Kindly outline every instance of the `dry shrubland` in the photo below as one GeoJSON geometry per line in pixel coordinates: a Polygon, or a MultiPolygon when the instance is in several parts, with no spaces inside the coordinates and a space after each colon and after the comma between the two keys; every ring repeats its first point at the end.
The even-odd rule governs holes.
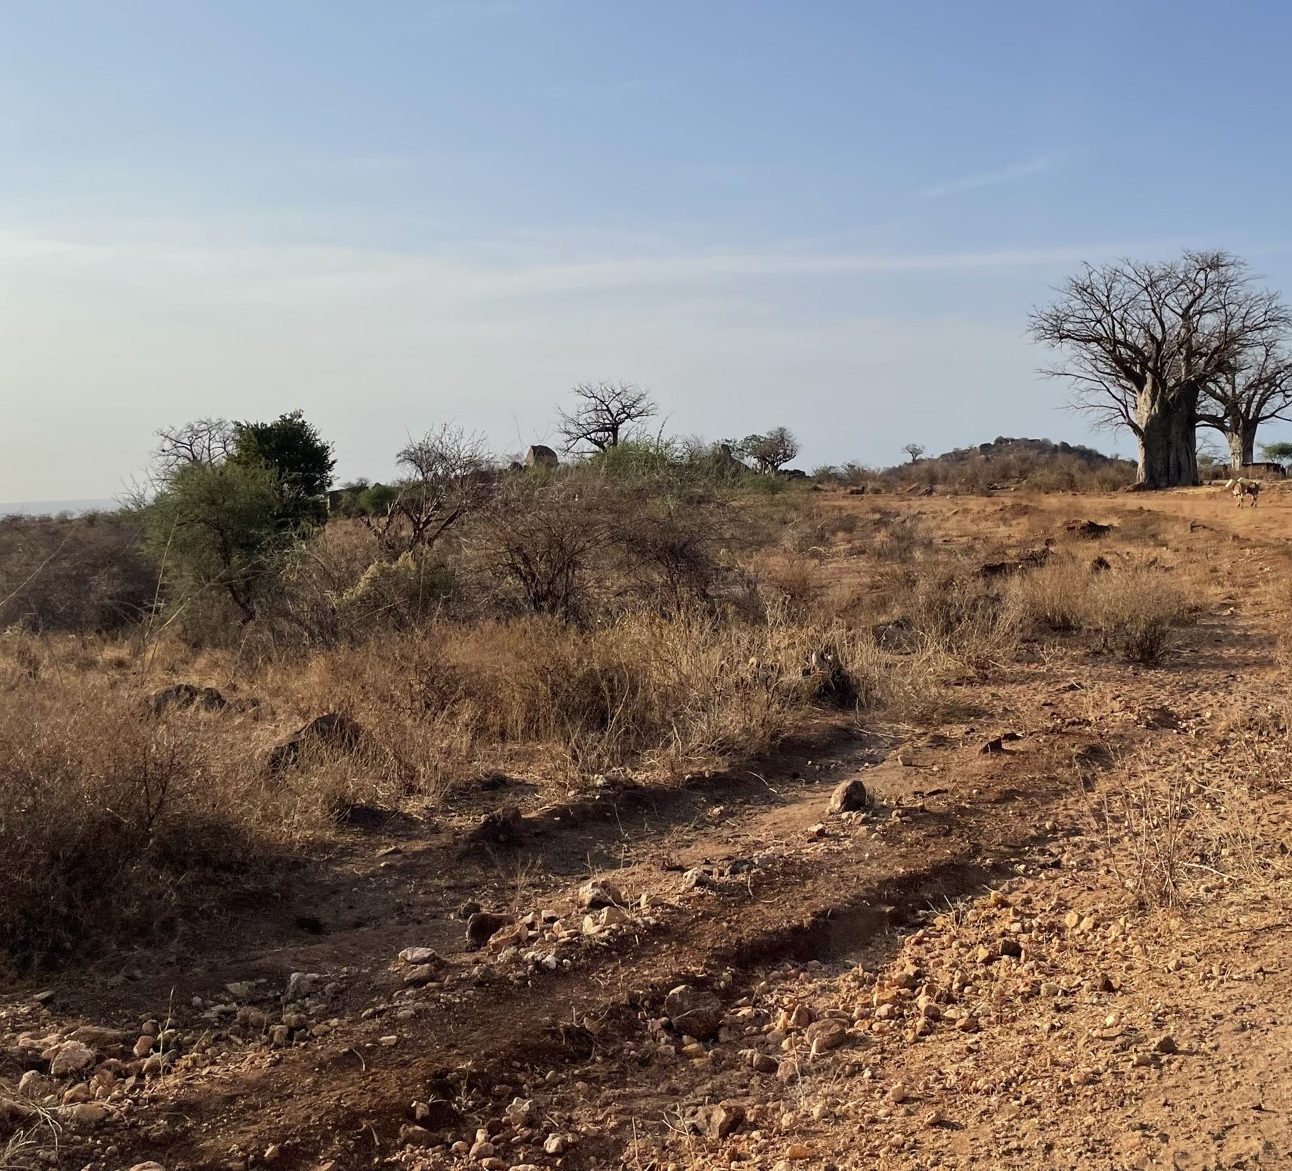
{"type": "Polygon", "coordinates": [[[13,625],[0,639],[0,847],[14,877],[0,893],[0,942],[20,964],[59,959],[93,938],[158,926],[175,907],[215,898],[222,886],[266,882],[275,866],[339,833],[337,815],[356,803],[431,810],[487,775],[505,773],[564,790],[616,769],[656,780],[749,763],[796,733],[849,720],[915,723],[949,711],[947,686],[1013,670],[1039,639],[1078,654],[1109,652],[1139,665],[1160,662],[1190,615],[1191,586],[1127,555],[1098,570],[1080,550],[1060,549],[1044,563],[998,575],[984,573],[982,542],[947,543],[923,522],[896,509],[841,510],[804,491],[748,492],[685,481],[534,477],[509,484],[496,506],[464,520],[434,546],[386,557],[362,524],[342,519],[294,553],[254,623],[229,622],[227,610],[188,596],[123,628],[87,619],[74,636],[13,625]],[[360,751],[322,753],[305,767],[271,775],[264,764],[273,743],[325,710],[344,713],[365,730],[360,751]],[[259,707],[150,716],[147,695],[179,679],[262,701],[259,707]]]}

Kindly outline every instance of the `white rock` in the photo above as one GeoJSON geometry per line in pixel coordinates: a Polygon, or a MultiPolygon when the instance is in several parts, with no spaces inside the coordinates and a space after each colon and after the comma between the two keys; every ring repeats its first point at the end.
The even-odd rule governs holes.
{"type": "Polygon", "coordinates": [[[288,1003],[308,996],[320,978],[319,974],[313,973],[294,972],[290,975],[284,999],[288,1003]]]}
{"type": "Polygon", "coordinates": [[[84,1071],[96,1062],[96,1056],[93,1050],[79,1041],[68,1041],[59,1047],[51,1061],[50,1072],[54,1077],[65,1076],[84,1071]]]}
{"type": "Polygon", "coordinates": [[[625,901],[622,893],[610,882],[598,879],[593,879],[580,888],[578,892],[579,905],[586,909],[599,909],[603,907],[623,905],[625,901]]]}

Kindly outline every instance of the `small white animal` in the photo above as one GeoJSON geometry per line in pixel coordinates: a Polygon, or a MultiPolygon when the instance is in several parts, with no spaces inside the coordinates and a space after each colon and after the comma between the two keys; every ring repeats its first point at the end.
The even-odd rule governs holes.
{"type": "Polygon", "coordinates": [[[1262,486],[1261,481],[1239,477],[1226,481],[1225,487],[1231,490],[1237,501],[1238,507],[1242,508],[1245,500],[1250,499],[1252,508],[1257,507],[1259,494],[1262,486]]]}

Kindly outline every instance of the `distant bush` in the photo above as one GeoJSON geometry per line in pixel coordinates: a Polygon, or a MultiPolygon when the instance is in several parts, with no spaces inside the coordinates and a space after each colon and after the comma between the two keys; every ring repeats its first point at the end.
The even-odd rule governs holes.
{"type": "Polygon", "coordinates": [[[158,591],[157,561],[144,549],[142,521],[135,513],[96,513],[80,518],[11,517],[0,520],[0,629],[16,625],[33,631],[101,633],[121,632],[151,613],[158,591]]]}

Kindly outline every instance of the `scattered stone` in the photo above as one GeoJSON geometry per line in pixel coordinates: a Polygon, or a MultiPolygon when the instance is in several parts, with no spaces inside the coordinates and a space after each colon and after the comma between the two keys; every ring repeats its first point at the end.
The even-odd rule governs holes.
{"type": "Polygon", "coordinates": [[[827,1018],[814,1022],[808,1026],[805,1035],[811,1046],[813,1056],[839,1048],[846,1043],[848,1036],[847,1027],[839,1020],[827,1018]]]}
{"type": "Polygon", "coordinates": [[[360,747],[365,738],[362,727],[350,717],[338,712],[328,712],[315,718],[304,725],[286,740],[272,749],[267,762],[268,772],[276,774],[298,764],[307,751],[324,748],[338,754],[352,752],[360,747]]]}
{"type": "Polygon", "coordinates": [[[719,1104],[703,1106],[696,1110],[690,1121],[690,1127],[696,1132],[712,1140],[723,1140],[732,1134],[745,1122],[746,1112],[743,1106],[734,1102],[724,1102],[719,1104]]]}
{"type": "Polygon", "coordinates": [[[94,1126],[106,1121],[110,1114],[110,1110],[105,1104],[98,1102],[83,1102],[64,1107],[60,1111],[60,1115],[75,1125],[86,1126],[94,1126]]]}
{"type": "Polygon", "coordinates": [[[429,1131],[439,1134],[460,1132],[465,1124],[463,1116],[449,1102],[442,1099],[434,1099],[416,1104],[414,1110],[414,1118],[419,1125],[429,1131]]]}
{"type": "Polygon", "coordinates": [[[167,1171],[164,1166],[154,1161],[148,1161],[135,1164],[128,1169],[128,1171],[167,1171]]]}
{"type": "Polygon", "coordinates": [[[66,1042],[58,1048],[50,1063],[50,1074],[55,1077],[69,1076],[84,1071],[96,1062],[96,1053],[81,1041],[72,1040],[66,1042]]]}
{"type": "Polygon", "coordinates": [[[421,964],[411,968],[405,973],[403,981],[404,985],[411,988],[421,987],[435,980],[440,974],[440,968],[430,964],[421,964]]]}
{"type": "Polygon", "coordinates": [[[1114,526],[1110,524],[1105,524],[1089,520],[1082,521],[1072,520],[1065,524],[1065,531],[1090,539],[1104,536],[1111,532],[1114,526]]]}
{"type": "Polygon", "coordinates": [[[578,892],[578,899],[580,907],[591,910],[609,906],[624,906],[626,901],[623,895],[616,886],[605,880],[593,879],[581,887],[578,892]]]}
{"type": "Polygon", "coordinates": [[[1175,1054],[1179,1052],[1178,1042],[1171,1034],[1167,1034],[1160,1037],[1156,1042],[1154,1046],[1155,1053],[1163,1054],[1175,1054]]]}
{"type": "Polygon", "coordinates": [[[685,891],[713,886],[714,882],[708,871],[703,867],[694,867],[684,872],[681,883],[681,889],[685,891]]]}
{"type": "Polygon", "coordinates": [[[317,973],[294,972],[290,975],[284,997],[284,1002],[289,1003],[309,996],[320,977],[317,973]]]}
{"type": "Polygon", "coordinates": [[[665,999],[664,1012],[676,1032],[699,1039],[709,1039],[715,1036],[722,1022],[724,1010],[721,1001],[710,992],[684,984],[670,991],[665,999]]]}
{"type": "Polygon", "coordinates": [[[431,1131],[421,1126],[405,1124],[399,1129],[398,1140],[401,1145],[415,1147],[425,1147],[435,1145],[436,1137],[431,1131]]]}
{"type": "Polygon", "coordinates": [[[159,690],[153,693],[148,702],[153,716],[160,716],[168,709],[183,710],[193,707],[208,711],[219,710],[227,706],[228,701],[217,689],[209,687],[198,687],[190,683],[179,683],[159,690]]]}
{"type": "Polygon", "coordinates": [[[410,947],[402,950],[398,957],[402,962],[412,965],[442,965],[445,961],[430,947],[410,947]]]}
{"type": "Polygon", "coordinates": [[[840,783],[832,793],[828,807],[828,813],[835,814],[860,811],[871,805],[871,797],[861,778],[852,778],[840,783]]]}
{"type": "Polygon", "coordinates": [[[466,937],[469,945],[475,948],[481,948],[498,932],[516,922],[515,917],[509,914],[479,911],[471,915],[467,922],[466,937]]]}
{"type": "Polygon", "coordinates": [[[885,1095],[885,1100],[890,1104],[895,1105],[899,1105],[907,1101],[909,1097],[909,1091],[905,1083],[898,1081],[891,1086],[885,1095]]]}
{"type": "Polygon", "coordinates": [[[468,840],[471,844],[486,843],[498,846],[513,846],[524,836],[524,816],[518,805],[507,805],[486,815],[470,834],[468,840]]]}

